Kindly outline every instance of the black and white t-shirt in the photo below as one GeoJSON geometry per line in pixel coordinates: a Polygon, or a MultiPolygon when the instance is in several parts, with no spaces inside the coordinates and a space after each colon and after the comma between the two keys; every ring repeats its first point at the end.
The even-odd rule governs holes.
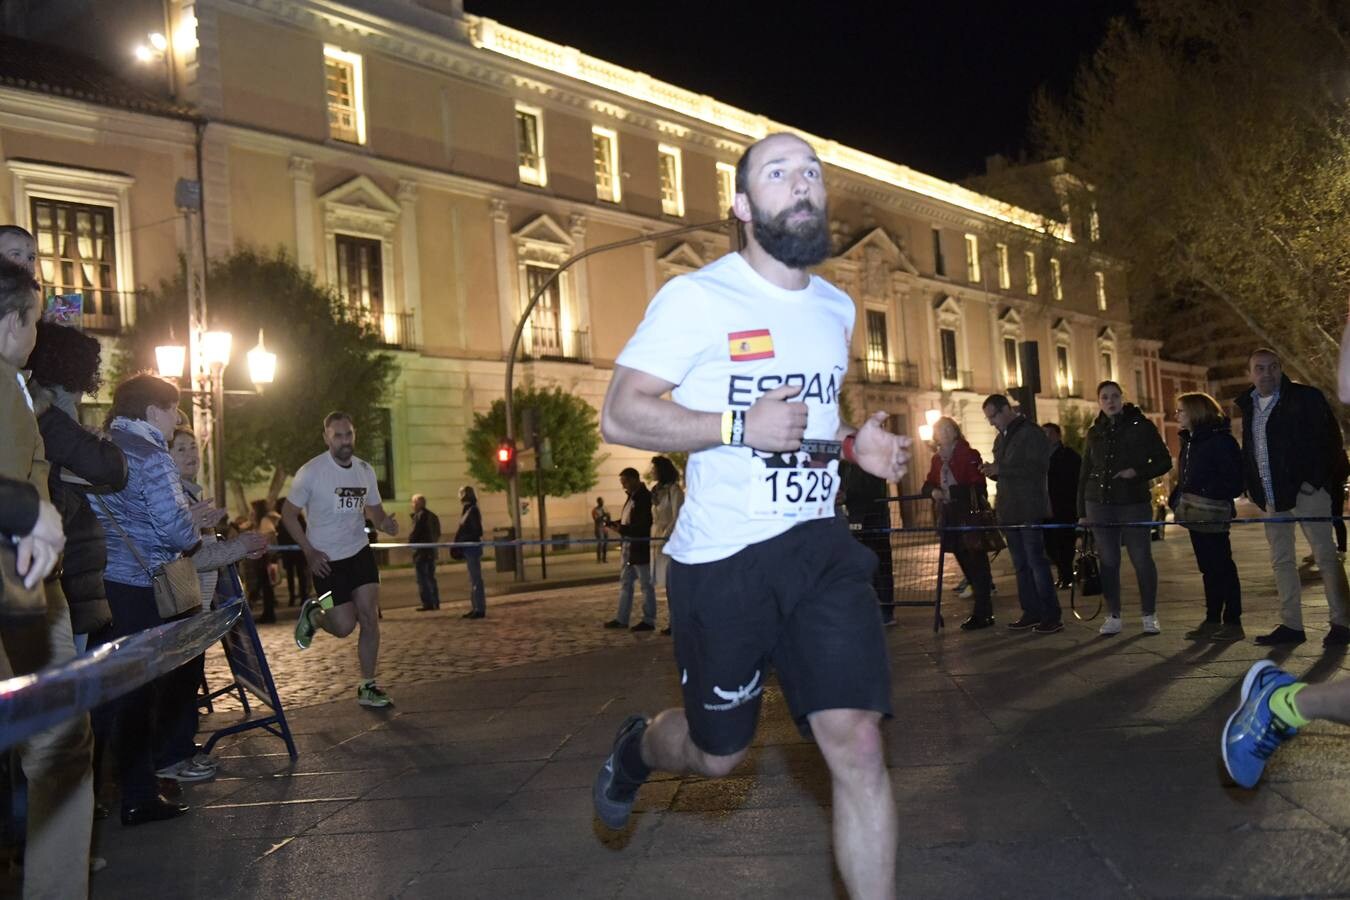
{"type": "Polygon", "coordinates": [[[369,543],[364,527],[366,507],[381,505],[376,475],[369,464],[357,457],[352,457],[350,466],[341,466],[326,450],[304,464],[295,475],[287,498],[289,502],[305,510],[307,523],[306,533],[313,546],[335,560],[351,558],[369,543]]]}
{"type": "MultiPolygon", "coordinates": [[[[639,328],[616,362],[677,385],[671,396],[681,406],[706,413],[749,408],[763,393],[789,383],[804,388],[793,400],[808,405],[807,439],[836,440],[839,424],[838,396],[846,371],[856,309],[850,297],[814,275],[804,290],[783,290],[764,279],[737,253],[731,253],[693,273],[672,279],[654,297],[639,328]]],[[[750,544],[770,539],[803,521],[834,515],[834,501],[839,485],[837,460],[814,460],[806,452],[762,453],[746,447],[718,446],[691,454],[686,473],[687,497],[665,552],[682,563],[701,563],[727,558],[750,544]]]]}

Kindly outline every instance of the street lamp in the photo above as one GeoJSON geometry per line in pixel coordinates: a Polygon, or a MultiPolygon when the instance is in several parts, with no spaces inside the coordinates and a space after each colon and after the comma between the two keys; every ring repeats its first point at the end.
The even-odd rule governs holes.
{"type": "MultiPolygon", "coordinates": [[[[278,357],[265,348],[261,328],[258,343],[247,355],[250,379],[255,386],[253,391],[227,391],[224,387],[224,372],[230,363],[233,336],[227,331],[208,331],[201,338],[201,358],[209,373],[209,391],[188,390],[184,392],[194,396],[204,394],[210,397],[211,409],[210,423],[211,433],[206,436],[210,458],[214,492],[217,502],[225,504],[225,482],[223,468],[224,413],[224,398],[225,394],[250,396],[259,393],[262,385],[273,383],[278,357]]],[[[162,345],[155,348],[158,370],[161,377],[177,380],[182,377],[186,356],[186,349],[180,345],[162,345]]]]}

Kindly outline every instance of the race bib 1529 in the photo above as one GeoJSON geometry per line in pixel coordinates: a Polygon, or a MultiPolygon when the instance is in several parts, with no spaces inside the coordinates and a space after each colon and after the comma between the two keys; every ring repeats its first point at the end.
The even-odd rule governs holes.
{"type": "Polygon", "coordinates": [[[813,462],[810,454],[802,452],[756,455],[752,458],[748,513],[754,519],[771,519],[807,520],[833,516],[836,496],[840,483],[837,458],[825,463],[813,462]]]}

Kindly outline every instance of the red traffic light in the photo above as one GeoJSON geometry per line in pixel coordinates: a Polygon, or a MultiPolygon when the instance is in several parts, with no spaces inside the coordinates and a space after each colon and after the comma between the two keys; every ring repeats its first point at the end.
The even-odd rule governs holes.
{"type": "Polygon", "coordinates": [[[496,458],[499,474],[508,477],[514,473],[516,468],[516,449],[514,443],[510,441],[503,441],[498,446],[496,452],[496,458]]]}

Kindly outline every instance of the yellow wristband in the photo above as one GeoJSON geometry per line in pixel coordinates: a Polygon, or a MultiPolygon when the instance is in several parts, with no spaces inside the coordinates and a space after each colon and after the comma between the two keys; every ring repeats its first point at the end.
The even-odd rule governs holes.
{"type": "Polygon", "coordinates": [[[727,410],[722,414],[721,423],[721,441],[723,445],[728,445],[732,443],[734,414],[733,410],[727,410]]]}

